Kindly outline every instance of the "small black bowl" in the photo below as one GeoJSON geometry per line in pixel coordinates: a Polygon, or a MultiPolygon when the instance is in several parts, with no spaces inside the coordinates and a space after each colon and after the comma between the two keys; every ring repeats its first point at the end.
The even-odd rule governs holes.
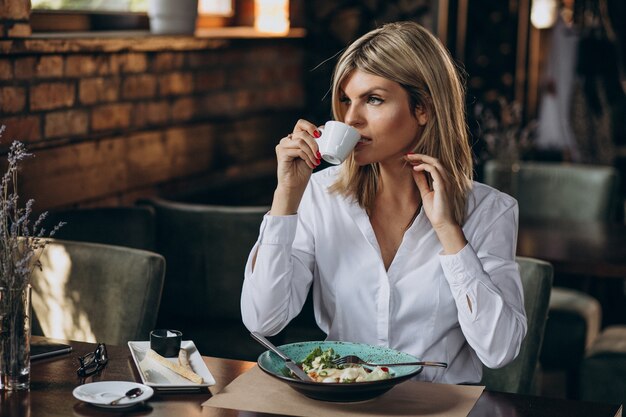
{"type": "Polygon", "coordinates": [[[174,357],[178,356],[182,339],[182,332],[177,330],[163,329],[157,329],[150,332],[150,348],[160,355],[166,357],[174,357]]]}

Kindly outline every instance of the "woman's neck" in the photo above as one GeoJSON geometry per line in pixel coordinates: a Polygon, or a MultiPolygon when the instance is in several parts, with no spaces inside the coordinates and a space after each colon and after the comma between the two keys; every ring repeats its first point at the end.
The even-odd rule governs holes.
{"type": "Polygon", "coordinates": [[[421,202],[421,196],[413,178],[412,172],[406,161],[402,160],[392,163],[379,164],[379,180],[377,194],[377,200],[399,205],[398,207],[405,207],[409,206],[418,207],[421,202]]]}

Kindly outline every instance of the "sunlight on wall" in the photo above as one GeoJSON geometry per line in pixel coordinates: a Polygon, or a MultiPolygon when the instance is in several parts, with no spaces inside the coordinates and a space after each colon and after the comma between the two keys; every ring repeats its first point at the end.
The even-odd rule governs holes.
{"type": "Polygon", "coordinates": [[[33,307],[45,336],[49,337],[90,342],[96,342],[96,337],[92,331],[89,319],[78,303],[80,299],[79,294],[75,291],[70,292],[69,280],[71,275],[72,263],[70,256],[62,245],[50,244],[46,249],[41,259],[43,271],[36,270],[33,276],[33,307]]]}
{"type": "Polygon", "coordinates": [[[198,12],[201,14],[205,14],[227,16],[233,16],[234,12],[232,0],[200,0],[198,12]]]}
{"type": "Polygon", "coordinates": [[[289,30],[290,26],[289,17],[289,0],[255,0],[255,21],[254,25],[256,30],[263,33],[282,34],[286,34],[289,30]]]}

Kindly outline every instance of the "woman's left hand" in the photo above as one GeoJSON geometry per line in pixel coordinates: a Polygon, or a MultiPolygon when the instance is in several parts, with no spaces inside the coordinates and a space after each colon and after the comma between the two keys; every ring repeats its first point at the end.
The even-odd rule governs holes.
{"type": "Polygon", "coordinates": [[[412,166],[412,174],[420,193],[424,210],[434,229],[439,229],[456,223],[453,212],[448,193],[449,187],[448,176],[447,172],[438,159],[424,154],[407,154],[406,159],[412,166]],[[432,187],[429,183],[427,179],[428,173],[432,179],[432,187]]]}
{"type": "Polygon", "coordinates": [[[450,186],[448,173],[438,159],[424,154],[407,154],[406,159],[412,166],[412,174],[421,196],[424,211],[439,238],[446,253],[455,253],[464,247],[467,242],[460,226],[455,219],[450,196],[450,186]],[[432,186],[427,179],[427,174],[432,178],[432,186]]]}

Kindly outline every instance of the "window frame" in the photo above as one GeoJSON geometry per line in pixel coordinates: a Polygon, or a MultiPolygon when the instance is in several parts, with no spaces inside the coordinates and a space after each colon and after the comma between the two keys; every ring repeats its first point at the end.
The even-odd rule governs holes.
{"type": "Polygon", "coordinates": [[[145,31],[149,30],[149,21],[147,13],[143,12],[133,12],[89,11],[49,10],[39,9],[31,10],[30,21],[31,28],[33,33],[50,32],[81,32],[104,31],[125,31],[132,30],[145,31]]]}
{"type": "MultiPolygon", "coordinates": [[[[106,11],[96,11],[82,10],[78,11],[60,10],[35,9],[31,11],[30,20],[31,29],[33,33],[42,33],[91,32],[114,31],[150,31],[148,14],[144,12],[106,11]]],[[[196,28],[200,29],[232,26],[236,18],[236,13],[232,16],[228,16],[205,14],[198,15],[196,28]]]]}

